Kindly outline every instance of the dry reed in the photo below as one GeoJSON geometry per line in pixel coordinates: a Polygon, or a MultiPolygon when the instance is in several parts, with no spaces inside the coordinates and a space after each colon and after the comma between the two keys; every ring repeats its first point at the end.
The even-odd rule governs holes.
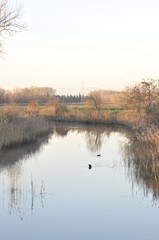
{"type": "Polygon", "coordinates": [[[11,145],[15,145],[20,143],[29,142],[35,140],[38,136],[42,134],[50,131],[50,124],[43,118],[39,116],[30,116],[32,117],[22,118],[16,118],[11,121],[6,120],[1,122],[0,123],[0,149],[7,147],[11,145]]]}
{"type": "Polygon", "coordinates": [[[153,199],[154,200],[155,200],[159,199],[159,133],[158,129],[154,126],[151,126],[143,125],[141,129],[141,127],[135,128],[129,142],[125,147],[125,163],[127,167],[129,176],[131,176],[132,180],[137,183],[137,184],[142,186],[142,190],[143,188],[146,195],[150,192],[152,193],[153,199]]]}

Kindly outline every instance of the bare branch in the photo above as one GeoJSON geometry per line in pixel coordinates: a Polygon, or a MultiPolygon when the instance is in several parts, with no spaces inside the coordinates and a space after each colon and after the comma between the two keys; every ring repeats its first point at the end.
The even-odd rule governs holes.
{"type": "Polygon", "coordinates": [[[93,107],[94,109],[95,107],[95,110],[99,112],[101,107],[102,100],[101,97],[100,92],[96,91],[92,91],[89,95],[88,97],[88,101],[89,105],[93,107]]]}
{"type": "Polygon", "coordinates": [[[19,20],[21,16],[22,12],[22,8],[19,6],[11,6],[9,1],[7,0],[0,0],[0,53],[2,53],[2,38],[7,35],[11,36],[12,35],[16,32],[20,31],[21,30],[26,29],[26,25],[24,24],[19,23],[19,20]]]}
{"type": "Polygon", "coordinates": [[[158,115],[159,92],[158,81],[159,80],[150,79],[146,79],[148,80],[143,80],[142,82],[138,84],[133,87],[127,88],[124,93],[124,100],[128,108],[129,106],[133,111],[134,115],[136,115],[136,119],[141,122],[142,118],[145,122],[145,120],[153,122],[157,122],[158,125],[158,117],[155,116],[158,115]]]}

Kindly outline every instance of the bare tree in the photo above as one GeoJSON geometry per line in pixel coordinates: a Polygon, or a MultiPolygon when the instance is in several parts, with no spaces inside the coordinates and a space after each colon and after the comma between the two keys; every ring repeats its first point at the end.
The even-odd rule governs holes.
{"type": "Polygon", "coordinates": [[[155,116],[158,115],[159,109],[159,93],[158,80],[148,79],[149,80],[144,80],[140,83],[136,85],[133,87],[129,87],[125,90],[124,101],[127,107],[131,108],[133,114],[140,123],[142,119],[148,121],[152,123],[153,122],[158,124],[159,120],[159,118],[155,116]]]}
{"type": "Polygon", "coordinates": [[[3,37],[8,35],[10,36],[14,34],[14,33],[26,28],[26,25],[19,23],[19,19],[20,19],[22,13],[22,9],[20,6],[12,5],[11,5],[10,1],[6,0],[0,0],[0,52],[2,52],[2,48],[3,44],[2,39],[3,37]]]}
{"type": "Polygon", "coordinates": [[[159,99],[159,95],[158,80],[150,79],[148,81],[144,80],[141,82],[141,86],[143,97],[143,102],[145,106],[145,108],[149,111],[152,105],[153,104],[159,99]]]}
{"type": "Polygon", "coordinates": [[[101,96],[99,91],[93,91],[89,94],[88,99],[88,103],[91,107],[95,108],[95,109],[98,113],[101,109],[101,107],[102,101],[101,96]]]}
{"type": "Polygon", "coordinates": [[[125,91],[125,101],[127,105],[133,109],[133,110],[138,112],[139,113],[143,110],[149,110],[153,104],[157,102],[159,99],[159,95],[158,80],[148,79],[149,80],[144,80],[140,83],[136,85],[133,87],[128,87],[125,91]]]}
{"type": "Polygon", "coordinates": [[[125,92],[124,90],[123,102],[126,106],[127,107],[131,109],[136,113],[139,114],[144,110],[143,105],[143,98],[141,90],[141,88],[140,84],[138,84],[132,87],[126,87],[125,92]]]}

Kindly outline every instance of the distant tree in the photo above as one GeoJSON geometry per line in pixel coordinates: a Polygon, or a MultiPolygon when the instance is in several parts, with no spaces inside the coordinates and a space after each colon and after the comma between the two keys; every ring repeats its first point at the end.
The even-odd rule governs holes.
{"type": "Polygon", "coordinates": [[[66,103],[80,103],[85,101],[86,100],[86,96],[79,94],[77,95],[73,95],[75,96],[69,95],[62,95],[60,96],[63,102],[66,103]]]}
{"type": "Polygon", "coordinates": [[[101,102],[105,104],[110,105],[113,107],[121,107],[121,104],[122,92],[109,90],[105,90],[101,89],[103,90],[97,90],[95,91],[97,95],[97,92],[99,96],[100,94],[101,102]]]}
{"type": "Polygon", "coordinates": [[[19,104],[26,104],[33,101],[37,101],[38,103],[42,105],[49,101],[53,100],[53,99],[55,96],[55,90],[53,88],[45,87],[38,87],[32,86],[34,87],[24,88],[17,88],[12,91],[12,98],[14,101],[15,102],[19,104]]]}
{"type": "Polygon", "coordinates": [[[9,35],[10,36],[14,34],[14,33],[26,28],[26,25],[19,23],[19,18],[21,17],[22,9],[20,6],[15,6],[11,5],[11,1],[7,0],[1,0],[0,3],[0,52],[2,53],[3,46],[3,42],[2,40],[3,36],[9,35]]]}
{"type": "Polygon", "coordinates": [[[67,110],[67,109],[64,103],[60,97],[58,96],[56,97],[55,97],[53,101],[50,101],[47,105],[48,110],[49,108],[49,114],[57,118],[58,120],[67,110]]]}
{"type": "Polygon", "coordinates": [[[139,85],[136,85],[132,87],[126,87],[124,93],[123,100],[123,104],[124,102],[125,106],[131,109],[135,112],[139,114],[140,113],[144,110],[143,105],[143,99],[141,91],[141,85],[137,84],[139,85]]]}
{"type": "Polygon", "coordinates": [[[101,96],[99,91],[92,91],[89,95],[87,99],[89,99],[87,101],[89,105],[97,111],[99,112],[101,108],[101,105],[102,101],[101,96]]]}

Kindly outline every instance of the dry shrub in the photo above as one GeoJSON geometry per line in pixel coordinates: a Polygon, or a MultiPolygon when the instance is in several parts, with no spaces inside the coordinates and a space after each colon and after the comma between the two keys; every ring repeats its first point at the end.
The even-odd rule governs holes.
{"type": "Polygon", "coordinates": [[[50,116],[55,115],[56,108],[54,107],[56,106],[51,105],[53,106],[49,105],[51,106],[42,107],[40,110],[39,114],[45,116],[50,116]]]}
{"type": "Polygon", "coordinates": [[[30,102],[27,106],[27,112],[30,114],[38,114],[39,112],[39,105],[37,101],[34,101],[30,102]]]}
{"type": "Polygon", "coordinates": [[[104,112],[100,111],[100,112],[95,110],[89,109],[80,110],[80,111],[78,109],[74,110],[68,111],[64,113],[60,116],[59,120],[75,122],[93,123],[115,123],[117,120],[116,115],[114,115],[110,112],[104,112]]]}
{"type": "Polygon", "coordinates": [[[23,109],[15,104],[11,104],[13,105],[8,105],[1,107],[0,112],[1,110],[1,114],[3,114],[4,119],[8,119],[10,120],[17,117],[18,116],[20,116],[22,111],[22,110],[23,109]]]}

